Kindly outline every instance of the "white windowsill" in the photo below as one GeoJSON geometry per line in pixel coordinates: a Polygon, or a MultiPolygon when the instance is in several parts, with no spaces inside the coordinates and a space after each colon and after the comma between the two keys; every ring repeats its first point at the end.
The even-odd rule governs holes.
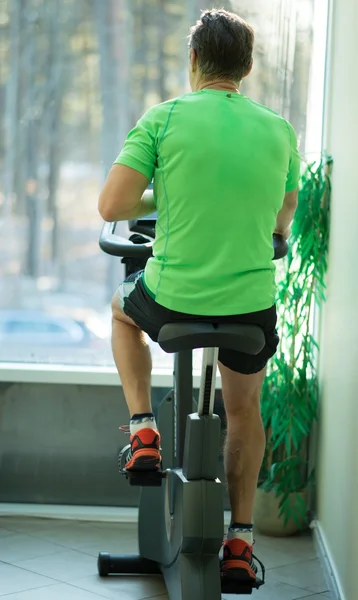
{"type": "MultiPolygon", "coordinates": [[[[53,519],[84,521],[126,523],[131,523],[136,524],[138,521],[138,508],[123,507],[87,506],[47,505],[7,503],[0,503],[0,517],[15,517],[53,519]]],[[[224,517],[225,525],[230,524],[230,513],[224,510],[224,517]]]]}
{"type": "MultiPolygon", "coordinates": [[[[32,363],[4,363],[0,363],[0,382],[21,383],[36,383],[59,384],[86,385],[111,386],[120,386],[121,384],[117,371],[112,367],[78,366],[32,363]]],[[[173,381],[172,369],[164,369],[154,368],[152,375],[152,386],[162,388],[172,387],[173,381]]],[[[199,388],[200,384],[200,373],[194,370],[193,381],[194,388],[199,388]]],[[[221,381],[219,376],[217,376],[216,383],[216,388],[221,389],[221,381]]]]}

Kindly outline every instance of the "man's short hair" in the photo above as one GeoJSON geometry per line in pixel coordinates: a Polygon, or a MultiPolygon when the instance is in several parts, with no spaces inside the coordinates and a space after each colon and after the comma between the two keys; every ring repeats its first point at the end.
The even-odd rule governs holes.
{"type": "Polygon", "coordinates": [[[254,40],[254,31],[242,18],[235,14],[222,9],[204,10],[199,21],[190,29],[189,47],[194,49],[197,53],[199,69],[204,77],[211,78],[227,79],[239,82],[247,73],[252,63],[252,59],[254,40]]]}

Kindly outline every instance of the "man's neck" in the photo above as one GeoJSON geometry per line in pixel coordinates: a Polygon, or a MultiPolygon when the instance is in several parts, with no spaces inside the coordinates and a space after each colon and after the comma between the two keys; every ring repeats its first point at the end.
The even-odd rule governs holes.
{"type": "Polygon", "coordinates": [[[239,93],[239,86],[233,82],[229,82],[218,80],[217,81],[213,80],[214,81],[210,81],[199,83],[197,90],[198,91],[205,89],[212,89],[222,91],[226,91],[234,93],[239,93]]]}

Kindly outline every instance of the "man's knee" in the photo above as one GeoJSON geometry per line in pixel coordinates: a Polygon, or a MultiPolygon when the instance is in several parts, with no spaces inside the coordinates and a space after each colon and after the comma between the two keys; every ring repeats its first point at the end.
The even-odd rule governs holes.
{"type": "Polygon", "coordinates": [[[226,404],[225,408],[227,421],[228,424],[233,423],[237,421],[241,422],[247,422],[261,417],[260,400],[260,396],[254,396],[250,397],[243,398],[235,404],[226,404]]]}

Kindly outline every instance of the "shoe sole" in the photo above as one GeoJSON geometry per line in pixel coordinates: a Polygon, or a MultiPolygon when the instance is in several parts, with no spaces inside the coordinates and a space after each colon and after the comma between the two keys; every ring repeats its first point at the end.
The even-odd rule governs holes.
{"type": "MultiPolygon", "coordinates": [[[[222,565],[221,570],[221,576],[226,579],[232,579],[237,581],[248,582],[256,582],[257,575],[248,565],[244,563],[245,564],[229,567],[222,565]]],[[[239,563],[240,561],[234,561],[239,563]]]]}
{"type": "Polygon", "coordinates": [[[157,450],[143,449],[137,450],[132,458],[125,467],[127,471],[157,471],[161,469],[161,456],[157,450]]]}
{"type": "Polygon", "coordinates": [[[229,571],[221,572],[221,577],[226,580],[230,580],[239,582],[248,583],[248,582],[255,583],[256,581],[256,576],[254,579],[246,570],[242,569],[230,569],[229,571]]]}

